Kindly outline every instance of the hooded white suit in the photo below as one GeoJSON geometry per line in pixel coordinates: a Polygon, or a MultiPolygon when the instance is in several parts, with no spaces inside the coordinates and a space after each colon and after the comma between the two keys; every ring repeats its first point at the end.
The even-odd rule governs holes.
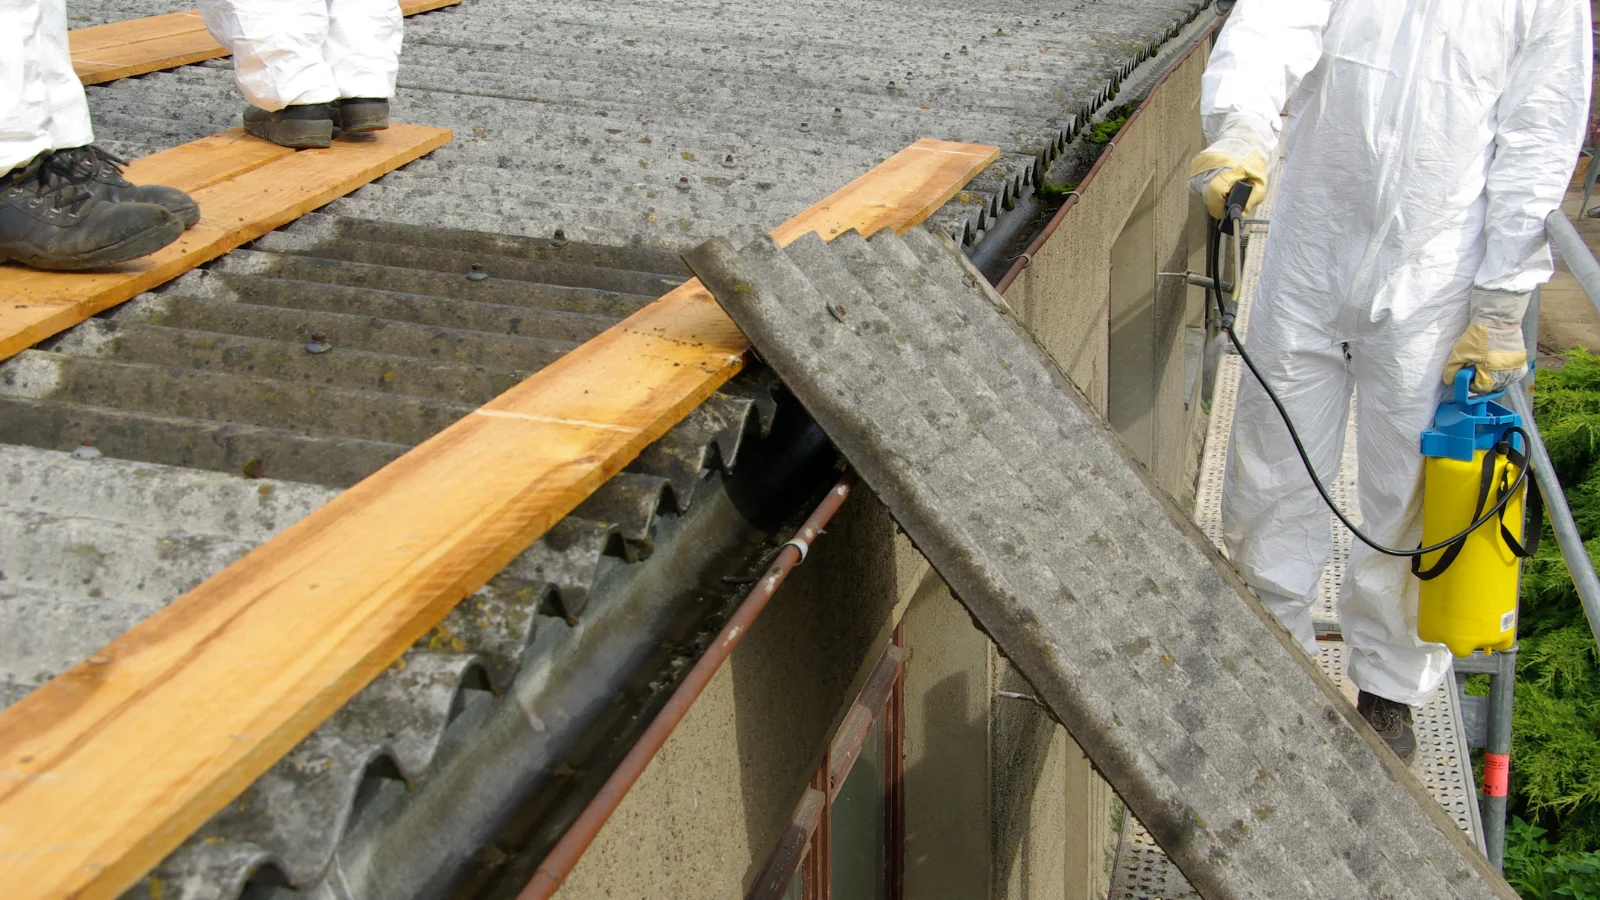
{"type": "MultiPolygon", "coordinates": [[[[1439,378],[1452,345],[1467,327],[1469,294],[1475,289],[1519,294],[1535,290],[1553,271],[1543,223],[1565,192],[1585,129],[1591,62],[1589,6],[1577,0],[1240,0],[1220,34],[1203,82],[1202,114],[1208,141],[1235,154],[1242,144],[1273,159],[1281,129],[1284,161],[1246,347],[1280,395],[1324,481],[1337,476],[1352,391],[1358,396],[1359,507],[1367,534],[1389,547],[1416,547],[1420,535],[1421,435],[1444,392],[1439,378]]],[[[1331,546],[1330,520],[1264,391],[1247,376],[1241,383],[1224,488],[1223,529],[1231,556],[1267,604],[1309,651],[1315,646],[1309,611],[1331,546]]],[[[1448,671],[1449,651],[1415,638],[1418,587],[1406,560],[1384,556],[1356,543],[1343,585],[1339,611],[1354,683],[1369,693],[1415,706],[1431,694],[1448,671]]]]}

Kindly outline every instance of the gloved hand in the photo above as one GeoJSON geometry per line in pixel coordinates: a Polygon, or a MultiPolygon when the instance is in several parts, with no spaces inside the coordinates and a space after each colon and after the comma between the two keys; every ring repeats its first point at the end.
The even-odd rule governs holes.
{"type": "Polygon", "coordinates": [[[1211,216],[1219,220],[1224,218],[1226,197],[1235,184],[1242,180],[1249,180],[1254,186],[1244,212],[1249,215],[1266,196],[1267,178],[1267,160],[1265,154],[1248,141],[1235,137],[1223,137],[1193,158],[1189,173],[1189,188],[1204,197],[1211,216]]]}
{"type": "Polygon", "coordinates": [[[1474,288],[1470,295],[1469,327],[1456,342],[1445,365],[1443,382],[1451,386],[1458,371],[1465,366],[1474,366],[1475,373],[1471,386],[1473,392],[1481,394],[1501,390],[1521,379],[1527,373],[1527,356],[1521,325],[1531,294],[1488,290],[1474,288]]]}

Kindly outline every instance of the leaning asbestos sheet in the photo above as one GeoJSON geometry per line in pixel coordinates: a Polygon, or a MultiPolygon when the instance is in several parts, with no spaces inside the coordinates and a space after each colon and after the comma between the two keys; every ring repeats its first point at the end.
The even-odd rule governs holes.
{"type": "Polygon", "coordinates": [[[1085,401],[1018,327],[1004,304],[943,240],[918,229],[900,238],[885,230],[868,241],[849,233],[827,244],[811,234],[782,249],[766,238],[737,251],[724,240],[702,245],[685,258],[766,360],[819,422],[897,520],[1205,898],[1515,898],[1511,889],[1260,606],[1184,514],[1161,495],[1085,401]]]}

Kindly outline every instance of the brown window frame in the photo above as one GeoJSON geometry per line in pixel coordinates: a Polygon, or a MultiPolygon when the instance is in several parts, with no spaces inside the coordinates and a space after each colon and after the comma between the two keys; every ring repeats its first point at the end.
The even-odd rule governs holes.
{"type": "Polygon", "coordinates": [[[897,626],[887,647],[876,663],[834,736],[824,758],[773,851],[746,895],[746,900],[780,900],[796,876],[804,872],[804,900],[831,900],[832,806],[860,755],[875,721],[882,717],[884,728],[885,883],[887,900],[902,900],[904,861],[903,745],[904,659],[901,628],[897,626]]]}

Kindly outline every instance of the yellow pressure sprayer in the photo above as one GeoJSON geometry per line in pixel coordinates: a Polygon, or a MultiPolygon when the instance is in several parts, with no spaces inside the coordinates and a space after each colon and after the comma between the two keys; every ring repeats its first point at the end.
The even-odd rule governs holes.
{"type": "Polygon", "coordinates": [[[1423,431],[1420,450],[1425,458],[1423,501],[1423,546],[1447,543],[1442,549],[1412,558],[1412,571],[1421,581],[1418,624],[1419,639],[1445,644],[1455,656],[1468,656],[1475,650],[1506,650],[1515,642],[1519,564],[1533,549],[1523,544],[1526,448],[1519,415],[1497,402],[1500,392],[1474,397],[1468,392],[1474,370],[1464,367],[1455,378],[1453,396],[1439,405],[1433,428],[1423,431]],[[1464,534],[1456,534],[1463,524],[1478,521],[1486,511],[1498,508],[1497,516],[1464,534]]]}
{"type": "MultiPolygon", "coordinates": [[[[1219,331],[1227,335],[1241,359],[1277,409],[1309,477],[1324,501],[1355,538],[1380,554],[1412,559],[1412,571],[1421,581],[1418,636],[1425,641],[1444,643],[1455,656],[1467,656],[1477,649],[1508,650],[1515,640],[1519,562],[1534,552],[1533,540],[1523,545],[1524,497],[1528,483],[1527,440],[1519,415],[1497,402],[1503,391],[1474,397],[1468,392],[1474,369],[1463,368],[1453,382],[1453,397],[1439,406],[1433,427],[1422,434],[1424,464],[1423,537],[1417,549],[1390,548],[1371,539],[1341,511],[1316,473],[1293,422],[1273,387],[1264,379],[1233,329],[1237,310],[1235,286],[1222,280],[1225,256],[1223,236],[1232,235],[1234,272],[1241,272],[1244,211],[1253,188],[1249,181],[1239,181],[1226,197],[1226,215],[1211,235],[1206,276],[1190,275],[1190,282],[1201,286],[1214,298],[1219,331]]],[[[1538,493],[1526,496],[1537,524],[1538,493]]]]}

